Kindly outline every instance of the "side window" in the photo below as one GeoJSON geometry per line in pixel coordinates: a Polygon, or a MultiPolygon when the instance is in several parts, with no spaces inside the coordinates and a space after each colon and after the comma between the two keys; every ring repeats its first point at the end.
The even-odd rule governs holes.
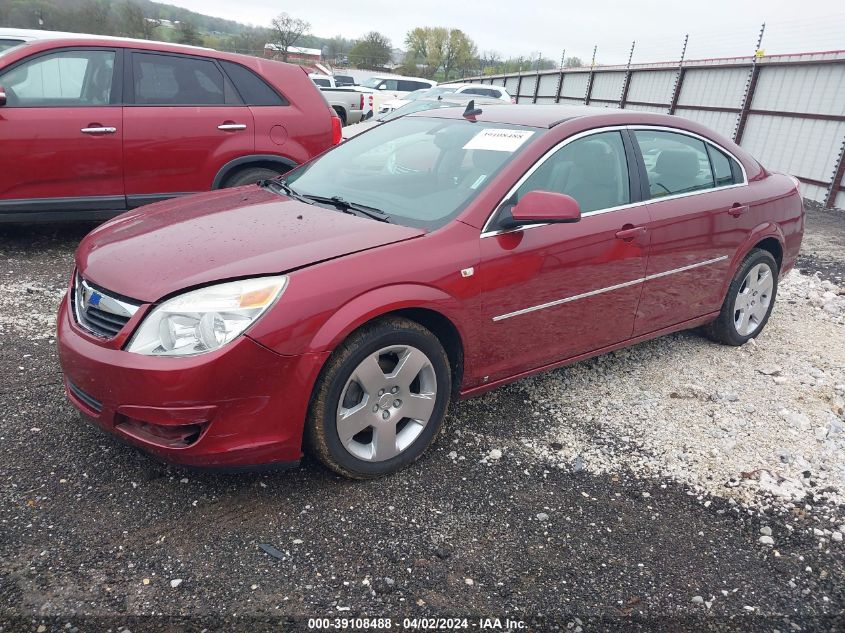
{"type": "Polygon", "coordinates": [[[469,88],[462,91],[462,94],[466,94],[482,96],[494,98],[498,98],[501,96],[501,92],[486,88],[469,88]]]}
{"type": "Polygon", "coordinates": [[[331,85],[330,80],[326,79],[318,78],[313,78],[312,80],[317,86],[322,87],[331,87],[331,85]]]}
{"type": "Polygon", "coordinates": [[[398,81],[394,79],[387,79],[382,81],[378,88],[392,91],[396,91],[398,88],[398,81]]]}
{"type": "Polygon", "coordinates": [[[144,53],[133,53],[133,64],[135,103],[142,105],[223,105],[227,103],[226,84],[222,73],[213,61],[204,59],[144,53]]]}
{"type": "Polygon", "coordinates": [[[707,149],[710,159],[717,188],[718,187],[734,184],[742,181],[742,173],[739,166],[736,162],[721,151],[709,145],[708,144],[707,149]]]}
{"type": "Polygon", "coordinates": [[[624,145],[620,131],[611,131],[590,135],[567,144],[541,164],[518,189],[516,203],[523,194],[533,190],[542,190],[567,194],[576,199],[583,214],[631,203],[629,175],[624,145]]]}
{"type": "Polygon", "coordinates": [[[64,51],[42,56],[19,65],[0,75],[0,84],[6,89],[8,107],[53,107],[106,105],[110,103],[115,56],[114,51],[80,51],[64,51]]]}
{"type": "Polygon", "coordinates": [[[276,106],[287,105],[287,103],[281,96],[253,71],[237,63],[226,61],[221,61],[222,66],[246,104],[252,106],[276,106]]]}
{"type": "Polygon", "coordinates": [[[707,152],[704,141],[682,134],[662,131],[636,130],[635,135],[643,156],[649,182],[650,198],[657,198],[700,190],[714,188],[714,181],[707,152]]]}

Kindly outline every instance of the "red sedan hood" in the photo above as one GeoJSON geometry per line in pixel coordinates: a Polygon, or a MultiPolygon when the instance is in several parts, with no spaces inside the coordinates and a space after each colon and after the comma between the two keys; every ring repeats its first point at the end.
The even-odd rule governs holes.
{"type": "Polygon", "coordinates": [[[329,259],[422,235],[425,231],[359,217],[289,199],[255,187],[202,194],[156,204],[124,214],[94,230],[80,244],[76,256],[77,268],[86,279],[114,293],[145,302],[153,302],[180,290],[221,280],[285,272],[329,259]]]}

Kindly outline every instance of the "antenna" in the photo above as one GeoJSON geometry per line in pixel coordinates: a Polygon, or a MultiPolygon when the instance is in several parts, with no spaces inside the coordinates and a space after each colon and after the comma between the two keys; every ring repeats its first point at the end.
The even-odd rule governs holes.
{"type": "Polygon", "coordinates": [[[474,120],[474,118],[482,113],[482,109],[475,107],[475,100],[473,99],[468,102],[468,103],[464,112],[462,116],[466,118],[474,120]]]}

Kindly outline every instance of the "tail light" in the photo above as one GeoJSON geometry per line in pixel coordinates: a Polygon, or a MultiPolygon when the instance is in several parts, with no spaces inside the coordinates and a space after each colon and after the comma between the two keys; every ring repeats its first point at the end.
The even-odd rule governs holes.
{"type": "Polygon", "coordinates": [[[369,94],[369,106],[371,110],[373,108],[374,100],[373,95],[371,94],[369,94]]]}
{"type": "Polygon", "coordinates": [[[359,109],[363,110],[364,108],[364,94],[362,93],[359,95],[360,99],[359,109]]]}
{"type": "Polygon", "coordinates": [[[342,123],[340,118],[336,112],[332,109],[330,109],[331,113],[332,137],[332,145],[338,145],[342,140],[342,123]]]}
{"type": "Polygon", "coordinates": [[[510,101],[512,104],[516,104],[517,102],[517,101],[516,97],[512,96],[510,97],[510,101]]]}

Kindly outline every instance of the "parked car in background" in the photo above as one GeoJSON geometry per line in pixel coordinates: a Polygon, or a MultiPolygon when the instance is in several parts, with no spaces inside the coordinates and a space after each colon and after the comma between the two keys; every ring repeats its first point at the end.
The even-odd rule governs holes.
{"type": "Polygon", "coordinates": [[[502,87],[473,84],[444,84],[429,89],[411,93],[399,99],[390,100],[381,104],[379,114],[388,113],[417,99],[427,99],[449,94],[464,94],[499,100],[508,103],[516,103],[515,99],[502,87]]]}
{"type": "Polygon", "coordinates": [[[253,186],[160,203],[97,228],[79,244],[74,275],[57,317],[59,355],[69,401],[105,430],[158,456],[181,464],[221,467],[297,463],[304,448],[343,476],[364,479],[395,472],[418,459],[437,435],[451,399],[471,397],[516,379],[673,332],[701,326],[718,342],[739,346],[762,332],[774,305],[780,278],[796,264],[805,217],[796,179],[766,170],[738,145],[697,123],[672,116],[605,108],[526,105],[439,109],[407,115],[352,139],[285,176],[253,186]]]}
{"type": "Polygon", "coordinates": [[[334,74],[333,77],[335,82],[338,87],[353,86],[358,85],[354,78],[350,75],[338,74],[334,74]]]}
{"type": "Polygon", "coordinates": [[[23,43],[33,41],[47,39],[54,39],[66,37],[79,37],[79,34],[45,30],[19,29],[0,27],[0,52],[23,43]]]}
{"type": "Polygon", "coordinates": [[[355,126],[344,128],[342,135],[344,140],[351,138],[367,130],[387,122],[415,112],[458,106],[467,107],[471,101],[476,107],[491,105],[506,105],[499,100],[467,95],[453,94],[432,98],[416,99],[394,110],[379,115],[355,126]]]}
{"type": "Polygon", "coordinates": [[[431,80],[412,77],[405,77],[397,75],[377,75],[367,79],[360,84],[360,90],[371,92],[374,97],[374,113],[378,112],[382,104],[389,100],[400,98],[416,90],[432,88],[438,84],[431,80]]]}
{"type": "Polygon", "coordinates": [[[101,219],[144,204],[190,193],[246,184],[283,173],[341,141],[341,122],[300,67],[260,58],[172,44],[115,38],[62,38],[27,42],[0,54],[0,222],[57,219],[101,219]]]}
{"type": "Polygon", "coordinates": [[[308,76],[318,87],[323,88],[333,88],[337,86],[333,77],[329,75],[314,73],[310,73],[308,76]]]}

